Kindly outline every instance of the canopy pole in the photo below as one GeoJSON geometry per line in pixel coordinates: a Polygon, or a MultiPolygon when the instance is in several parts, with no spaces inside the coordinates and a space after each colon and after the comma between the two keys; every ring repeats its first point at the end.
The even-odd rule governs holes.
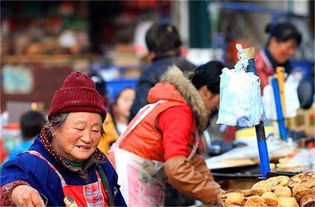
{"type": "MultiPolygon", "coordinates": [[[[268,152],[266,141],[266,138],[264,124],[261,120],[259,124],[255,126],[257,142],[258,146],[260,162],[260,166],[261,170],[262,178],[266,179],[267,177],[267,173],[270,172],[270,166],[268,152]]],[[[255,54],[255,50],[252,46],[251,48],[248,48],[244,49],[245,53],[246,53],[248,58],[249,58],[248,63],[249,63],[248,68],[248,72],[253,72],[256,76],[257,74],[255,66],[255,59],[254,61],[255,54]]]]}

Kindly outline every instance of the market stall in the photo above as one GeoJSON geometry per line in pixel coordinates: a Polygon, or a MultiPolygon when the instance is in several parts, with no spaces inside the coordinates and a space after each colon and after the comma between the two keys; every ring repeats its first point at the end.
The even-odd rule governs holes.
{"type": "MultiPolygon", "coordinates": [[[[266,120],[264,112],[260,110],[261,105],[260,88],[255,87],[255,82],[260,83],[258,78],[252,79],[255,72],[254,63],[248,55],[238,45],[239,59],[233,70],[224,69],[221,78],[221,86],[219,117],[217,123],[241,127],[238,131],[235,142],[242,142],[244,144],[217,156],[214,156],[206,160],[208,168],[212,171],[215,178],[227,192],[221,193],[219,203],[222,206],[310,206],[314,205],[315,199],[315,192],[314,185],[315,181],[314,166],[315,149],[311,146],[302,145],[291,138],[287,134],[281,107],[281,99],[279,87],[275,87],[275,98],[277,101],[275,110],[281,110],[276,114],[280,115],[280,122],[274,126],[267,123],[266,131],[262,121],[266,120]],[[254,95],[259,93],[259,97],[254,95]]],[[[278,79],[274,78],[274,85],[279,83],[278,79]]]]}

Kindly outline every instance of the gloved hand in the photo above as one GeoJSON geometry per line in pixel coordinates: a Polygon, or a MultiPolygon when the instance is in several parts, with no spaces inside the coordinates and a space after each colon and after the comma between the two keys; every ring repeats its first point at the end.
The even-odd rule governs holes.
{"type": "Polygon", "coordinates": [[[219,184],[215,182],[212,175],[210,171],[207,167],[203,157],[198,155],[194,155],[190,160],[186,160],[186,157],[182,156],[175,156],[168,159],[164,164],[164,170],[168,178],[168,182],[179,191],[195,199],[203,202],[207,205],[212,205],[216,204],[217,200],[217,196],[221,189],[219,184]]]}

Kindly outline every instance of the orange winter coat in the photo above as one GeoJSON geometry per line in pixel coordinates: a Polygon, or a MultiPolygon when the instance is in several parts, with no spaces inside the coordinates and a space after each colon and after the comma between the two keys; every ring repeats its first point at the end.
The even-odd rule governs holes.
{"type": "MultiPolygon", "coordinates": [[[[163,138],[161,133],[158,127],[158,119],[161,113],[173,107],[182,107],[191,110],[188,104],[182,96],[171,83],[160,83],[150,90],[148,98],[149,103],[153,103],[162,100],[166,100],[166,102],[160,104],[155,107],[153,111],[148,114],[139,124],[120,144],[120,148],[133,153],[141,157],[146,159],[159,161],[163,162],[165,161],[164,157],[163,138]]],[[[190,136],[186,138],[192,147],[194,143],[195,122],[194,120],[191,129],[190,136]]],[[[187,153],[190,153],[191,149],[190,147],[187,153]]]]}
{"type": "MultiPolygon", "coordinates": [[[[214,180],[210,171],[207,167],[203,157],[195,154],[193,149],[194,145],[197,141],[198,132],[202,132],[207,127],[208,117],[203,100],[197,90],[178,68],[172,66],[161,79],[162,82],[158,83],[149,91],[148,100],[149,103],[155,103],[161,100],[165,100],[165,102],[160,103],[141,120],[129,134],[118,139],[119,148],[132,153],[138,156],[148,160],[163,162],[164,171],[169,183],[179,191],[191,197],[203,201],[206,205],[215,205],[220,187],[214,180]],[[173,153],[169,153],[174,148],[180,149],[173,153]],[[171,144],[167,143],[171,139],[171,144]],[[181,149],[178,145],[183,145],[181,149]]],[[[138,119],[140,112],[131,122],[129,128],[138,119]]],[[[110,153],[111,160],[113,163],[114,153],[110,153]]]]}

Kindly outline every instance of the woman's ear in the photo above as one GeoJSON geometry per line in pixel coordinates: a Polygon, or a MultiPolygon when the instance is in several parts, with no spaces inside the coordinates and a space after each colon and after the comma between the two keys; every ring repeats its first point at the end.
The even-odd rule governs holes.
{"type": "Polygon", "coordinates": [[[212,94],[212,92],[208,89],[206,85],[203,86],[198,90],[202,97],[207,98],[211,98],[212,94]]]}
{"type": "Polygon", "coordinates": [[[148,59],[151,63],[156,56],[156,53],[154,52],[149,52],[148,59]]]}
{"type": "Polygon", "coordinates": [[[198,90],[201,95],[206,95],[207,93],[207,86],[205,85],[200,88],[198,90]]]}

